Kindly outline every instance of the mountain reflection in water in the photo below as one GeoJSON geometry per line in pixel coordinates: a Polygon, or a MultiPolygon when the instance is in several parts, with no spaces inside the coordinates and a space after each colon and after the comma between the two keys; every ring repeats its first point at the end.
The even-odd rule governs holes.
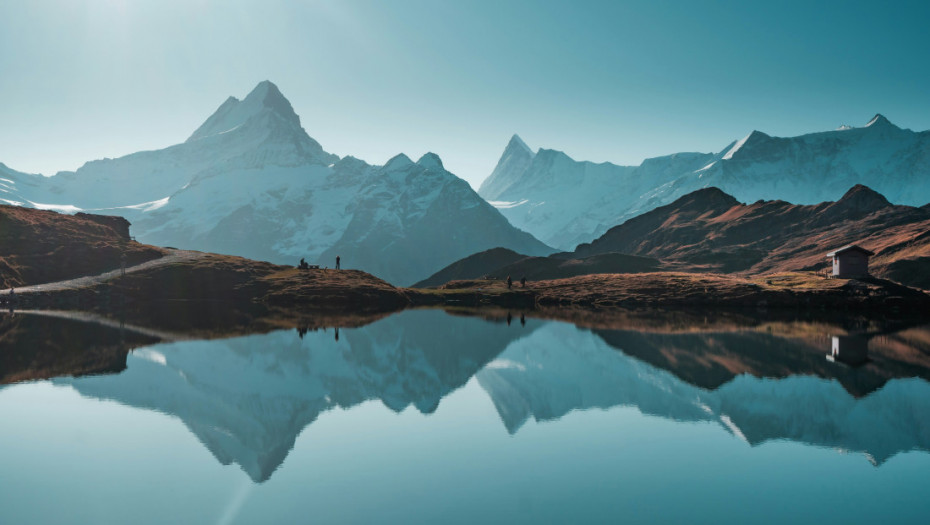
{"type": "MultiPolygon", "coordinates": [[[[930,450],[930,333],[927,327],[891,324],[713,319],[666,314],[624,316],[576,325],[501,311],[453,315],[437,310],[412,310],[374,321],[333,319],[239,322],[229,338],[208,340],[175,340],[152,345],[156,337],[118,326],[25,314],[0,318],[0,341],[7,350],[0,361],[0,377],[9,382],[63,375],[99,374],[52,379],[55,385],[69,385],[83,395],[161,412],[179,418],[222,464],[237,463],[256,483],[269,479],[291,451],[298,435],[324,412],[376,399],[398,413],[411,405],[424,415],[438,410],[442,399],[474,378],[490,398],[507,432],[515,433],[530,419],[549,422],[576,410],[630,406],[644,413],[677,421],[710,421],[750,444],[780,439],[862,453],[877,465],[903,450],[930,450]]],[[[171,332],[181,339],[185,330],[171,332]]]]}

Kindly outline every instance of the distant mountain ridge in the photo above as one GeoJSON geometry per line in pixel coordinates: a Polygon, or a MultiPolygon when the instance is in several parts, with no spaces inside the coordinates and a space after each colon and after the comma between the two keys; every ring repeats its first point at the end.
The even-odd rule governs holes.
{"type": "Polygon", "coordinates": [[[717,153],[682,153],[650,159],[635,167],[575,161],[562,152],[542,149],[534,153],[516,136],[510,141],[493,173],[480,185],[479,194],[496,205],[515,226],[531,233],[544,242],[562,250],[573,250],[576,245],[598,237],[613,226],[701,188],[715,186],[746,203],[762,199],[779,199],[802,204],[813,204],[832,199],[838,191],[861,183],[887,196],[892,203],[920,206],[930,201],[930,131],[915,132],[897,127],[881,115],[877,115],[861,128],[847,128],[786,138],[773,137],[756,130],[717,153]]]}
{"type": "Polygon", "coordinates": [[[892,204],[880,194],[862,185],[855,185],[837,201],[810,205],[799,205],[781,201],[760,201],[746,205],[715,187],[699,190],[613,228],[591,243],[579,245],[574,255],[585,257],[597,254],[618,252],[658,258],[673,267],[689,270],[759,273],[798,270],[818,270],[826,267],[825,254],[830,250],[854,243],[875,251],[871,266],[871,273],[913,286],[930,287],[930,210],[892,204]],[[915,274],[914,268],[924,269],[915,274]]]}
{"type": "Polygon", "coordinates": [[[486,278],[504,281],[509,277],[515,282],[525,278],[531,281],[558,279],[592,274],[613,273],[642,273],[658,271],[662,268],[660,261],[654,258],[616,253],[606,253],[583,257],[578,257],[569,252],[556,253],[546,257],[525,255],[501,248],[495,248],[466,257],[450,265],[429,277],[413,285],[414,288],[437,287],[454,280],[469,280],[486,278]]]}
{"type": "Polygon", "coordinates": [[[123,216],[132,222],[135,237],[145,243],[244,256],[284,264],[296,264],[302,257],[315,264],[334,266],[337,254],[345,267],[362,269],[400,285],[411,283],[470,253],[503,245],[524,253],[543,254],[553,251],[527,233],[518,230],[473,191],[468,184],[446,170],[438,156],[429,152],[416,162],[400,153],[382,166],[372,166],[356,158],[331,155],[306,133],[291,105],[274,84],[264,80],[241,101],[231,96],[183,143],[160,150],[89,162],[75,172],[64,172],[51,177],[22,174],[0,165],[0,201],[15,205],[72,212],[84,210],[123,216]]]}
{"type": "Polygon", "coordinates": [[[558,253],[545,258],[513,255],[496,269],[481,266],[481,254],[476,254],[456,262],[419,284],[436,286],[445,282],[444,278],[473,279],[488,275],[499,278],[508,275],[517,278],[532,271],[542,272],[541,280],[599,273],[635,273],[660,270],[758,274],[802,270],[813,271],[827,268],[826,252],[854,243],[875,251],[870,267],[873,274],[915,287],[930,288],[930,206],[916,207],[891,204],[885,197],[863,185],[855,185],[835,202],[829,201],[814,205],[801,205],[780,201],[759,201],[746,205],[716,187],[700,189],[679,198],[673,202],[623,222],[590,243],[581,244],[575,251],[558,253]]]}

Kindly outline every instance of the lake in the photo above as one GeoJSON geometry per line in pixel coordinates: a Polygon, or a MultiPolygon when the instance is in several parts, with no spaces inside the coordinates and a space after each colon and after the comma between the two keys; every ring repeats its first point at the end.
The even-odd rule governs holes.
{"type": "Polygon", "coordinates": [[[257,331],[240,322],[229,337],[203,340],[197,331],[153,327],[70,314],[17,313],[0,317],[0,522],[9,524],[48,523],[139,524],[372,523],[926,523],[930,512],[930,328],[919,324],[852,320],[773,319],[736,315],[655,313],[557,320],[517,312],[414,310],[365,321],[317,323],[279,329],[270,321],[257,331]]]}

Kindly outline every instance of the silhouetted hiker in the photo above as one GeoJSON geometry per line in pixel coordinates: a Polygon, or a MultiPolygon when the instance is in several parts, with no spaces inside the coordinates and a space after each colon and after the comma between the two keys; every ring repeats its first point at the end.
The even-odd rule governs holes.
{"type": "Polygon", "coordinates": [[[513,282],[510,276],[508,276],[506,281],[507,285],[507,288],[510,289],[512,288],[512,284],[513,282]]]}
{"type": "Polygon", "coordinates": [[[512,314],[509,312],[508,312],[506,320],[508,326],[510,326],[512,321],[512,314]]]}
{"type": "Polygon", "coordinates": [[[306,263],[304,258],[301,258],[299,264],[298,268],[303,269],[307,266],[307,263],[306,263]]]}
{"type": "Polygon", "coordinates": [[[521,315],[520,320],[521,326],[525,326],[526,323],[525,316],[522,312],[521,315]]]}
{"type": "Polygon", "coordinates": [[[335,329],[335,341],[339,342],[339,329],[337,326],[335,329]]]}
{"type": "Polygon", "coordinates": [[[335,269],[339,270],[340,268],[340,256],[337,255],[336,258],[336,264],[335,269]]]}
{"type": "Polygon", "coordinates": [[[524,276],[520,279],[521,287],[523,287],[525,288],[526,281],[526,277],[524,276]]]}

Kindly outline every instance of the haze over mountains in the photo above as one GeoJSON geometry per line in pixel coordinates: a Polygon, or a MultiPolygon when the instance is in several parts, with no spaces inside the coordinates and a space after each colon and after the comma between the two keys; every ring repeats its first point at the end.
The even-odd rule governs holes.
{"type": "Polygon", "coordinates": [[[893,203],[919,206],[930,202],[930,131],[915,132],[897,127],[880,114],[859,129],[846,126],[836,130],[787,138],[772,137],[758,130],[714,153],[679,153],[645,160],[639,167],[576,161],[559,151],[544,148],[534,152],[516,135],[509,142],[496,168],[479,189],[479,194],[492,203],[517,227],[531,233],[544,242],[562,250],[571,250],[581,243],[590,241],[625,220],[673,201],[700,188],[717,187],[743,202],[753,202],[760,199],[779,199],[799,204],[812,204],[833,200],[855,184],[863,184],[884,195],[893,203]]]}
{"type": "Polygon", "coordinates": [[[132,221],[135,239],[151,244],[231,254],[294,265],[302,256],[312,263],[332,266],[338,254],[346,267],[363,269],[398,284],[409,284],[468,254],[501,245],[529,253],[542,254],[552,251],[531,236],[512,227],[501,214],[478,196],[467,183],[445,170],[438,155],[428,153],[415,163],[401,153],[379,167],[352,157],[341,158],[327,152],[306,133],[288,101],[273,83],[264,81],[241,101],[230,96],[184,143],[161,150],[142,152],[119,158],[89,162],[75,172],[63,172],[49,178],[20,173],[0,165],[0,199],[6,203],[71,212],[81,210],[120,215],[132,221]]]}

